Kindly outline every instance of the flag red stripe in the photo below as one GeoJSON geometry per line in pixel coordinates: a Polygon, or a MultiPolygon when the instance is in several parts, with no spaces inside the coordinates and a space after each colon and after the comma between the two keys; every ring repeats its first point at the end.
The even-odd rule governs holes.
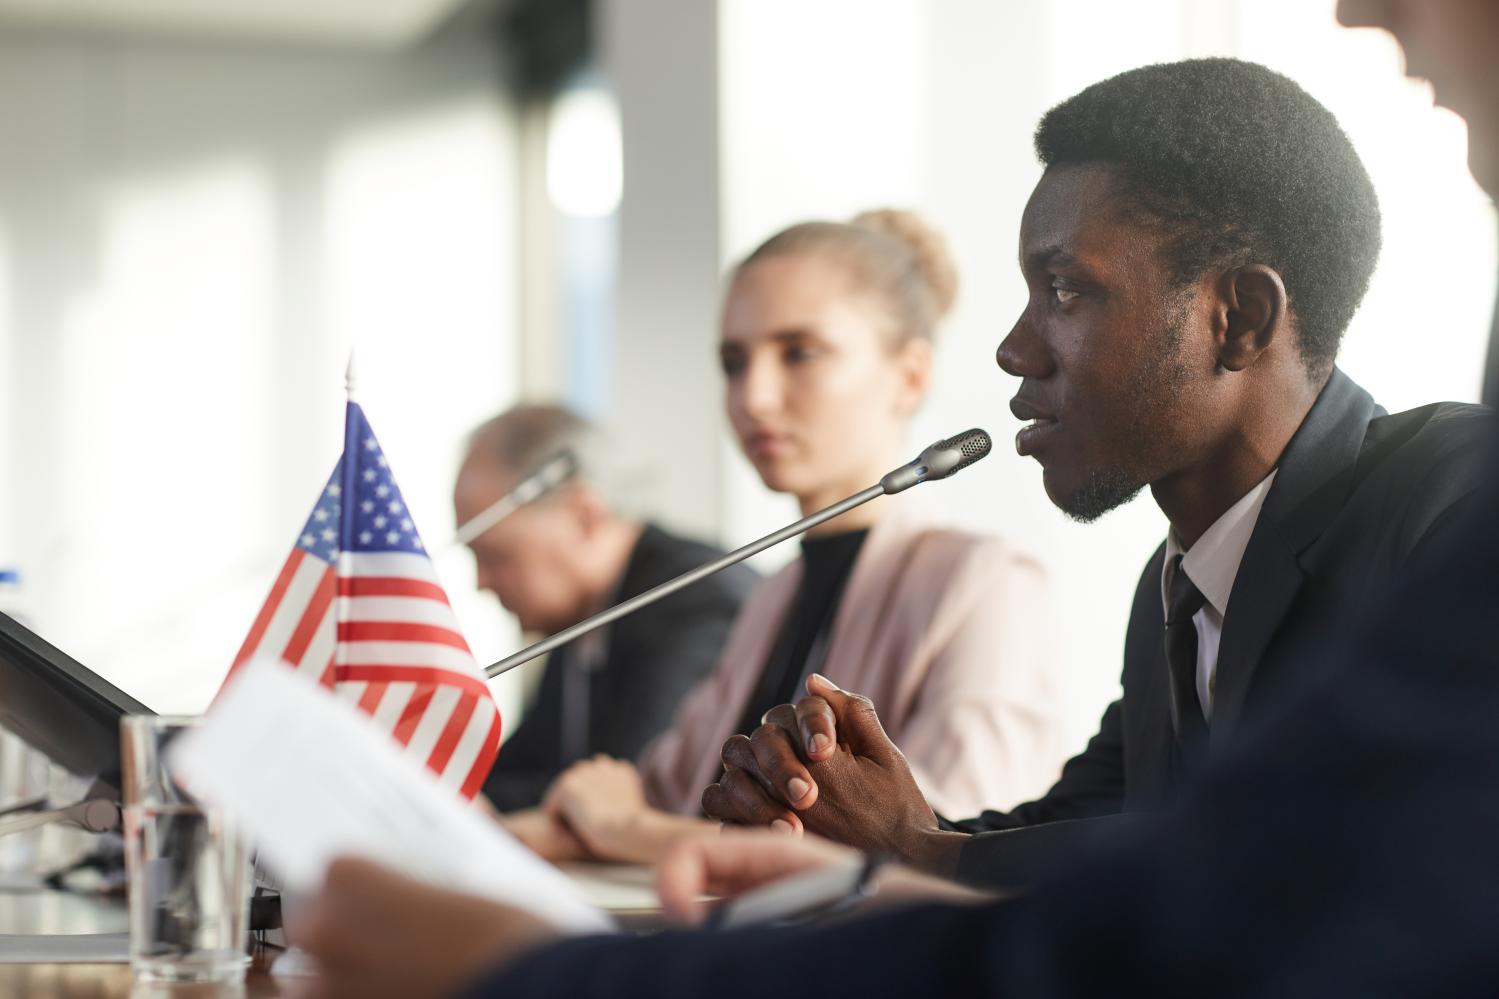
{"type": "Polygon", "coordinates": [[[364,681],[374,683],[412,682],[421,685],[446,685],[455,687],[467,693],[489,695],[487,686],[480,677],[448,670],[425,667],[371,664],[348,664],[336,667],[335,674],[338,682],[364,681]]]}
{"type": "Polygon", "coordinates": [[[435,685],[416,691],[408,703],[392,732],[393,737],[404,747],[408,745],[436,692],[435,685]]]}
{"type": "Polygon", "coordinates": [[[291,637],[282,655],[283,660],[293,665],[299,665],[310,643],[324,620],[335,593],[335,572],[331,565],[324,572],[291,637]]]}
{"type": "Polygon", "coordinates": [[[383,698],[388,687],[388,683],[369,683],[358,703],[358,708],[368,714],[373,715],[378,708],[380,703],[383,698]]]}
{"type": "Polygon", "coordinates": [[[430,625],[404,622],[340,622],[338,626],[339,641],[378,641],[423,642],[445,645],[468,652],[468,647],[462,635],[450,629],[430,625]]]}
{"type": "Polygon", "coordinates": [[[335,689],[336,687],[337,645],[334,651],[330,656],[327,664],[324,669],[319,681],[320,685],[335,689]]]}
{"type": "Polygon", "coordinates": [[[475,695],[465,693],[461,698],[459,703],[450,714],[448,720],[427,761],[427,766],[439,775],[444,771],[466,728],[475,708],[475,695]]]}
{"type": "Polygon", "coordinates": [[[338,595],[343,596],[389,596],[427,598],[447,604],[446,594],[441,587],[432,583],[407,577],[341,577],[338,581],[338,595]]]}
{"type": "Polygon", "coordinates": [[[501,733],[501,715],[495,709],[489,732],[485,738],[482,748],[460,790],[460,795],[466,799],[472,799],[479,791],[492,768],[498,752],[501,733]]]}
{"type": "Polygon", "coordinates": [[[294,547],[275,581],[268,597],[236,657],[231,672],[253,655],[282,600],[304,556],[302,548],[294,547]]]}

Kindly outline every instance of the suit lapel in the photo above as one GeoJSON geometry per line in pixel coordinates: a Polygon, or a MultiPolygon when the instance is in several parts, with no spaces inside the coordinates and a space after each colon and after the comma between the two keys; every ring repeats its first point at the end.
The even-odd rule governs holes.
{"type": "Polygon", "coordinates": [[[1322,533],[1346,502],[1370,420],[1383,412],[1367,393],[1336,368],[1280,459],[1277,475],[1257,521],[1232,588],[1218,655],[1211,739],[1216,745],[1229,736],[1238,722],[1258,664],[1300,591],[1304,578],[1300,557],[1322,533]]]}

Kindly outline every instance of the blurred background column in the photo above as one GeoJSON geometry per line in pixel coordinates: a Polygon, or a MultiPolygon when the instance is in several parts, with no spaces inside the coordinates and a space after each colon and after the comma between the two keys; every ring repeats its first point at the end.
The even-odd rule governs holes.
{"type": "Polygon", "coordinates": [[[720,43],[718,4],[704,0],[600,0],[595,11],[603,69],[619,100],[623,155],[623,191],[618,220],[620,253],[608,419],[624,465],[643,470],[639,501],[672,528],[709,537],[719,536],[722,488],[719,444],[724,424],[716,346],[721,246],[719,62],[720,43]]]}

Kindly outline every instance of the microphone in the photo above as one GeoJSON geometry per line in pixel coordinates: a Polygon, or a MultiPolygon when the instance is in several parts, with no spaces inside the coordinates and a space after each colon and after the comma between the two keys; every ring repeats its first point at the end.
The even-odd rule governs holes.
{"type": "Polygon", "coordinates": [[[885,494],[899,493],[921,482],[939,480],[950,476],[985,457],[992,449],[992,440],[985,431],[975,428],[961,434],[938,441],[925,449],[910,463],[888,473],[881,480],[880,484],[885,494]]]}
{"type": "Polygon", "coordinates": [[[570,479],[577,474],[579,462],[572,450],[563,450],[543,463],[521,481],[508,493],[459,527],[450,543],[454,547],[466,545],[484,533],[520,507],[536,499],[570,479]]]}
{"type": "Polygon", "coordinates": [[[975,428],[958,435],[938,441],[921,452],[915,460],[888,473],[876,484],[721,557],[618,604],[490,665],[485,670],[486,677],[493,678],[594,630],[655,602],[679,590],[880,496],[901,492],[923,482],[947,478],[986,456],[992,448],[992,440],[986,431],[975,428]]]}

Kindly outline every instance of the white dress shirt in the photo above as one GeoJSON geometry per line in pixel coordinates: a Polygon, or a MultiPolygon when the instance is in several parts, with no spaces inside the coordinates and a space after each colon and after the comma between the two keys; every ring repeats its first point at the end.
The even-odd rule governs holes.
{"type": "Polygon", "coordinates": [[[1216,520],[1189,550],[1184,553],[1175,529],[1168,531],[1162,579],[1163,617],[1167,612],[1176,556],[1182,555],[1182,569],[1205,598],[1205,604],[1192,618],[1198,635],[1196,686],[1204,717],[1210,722],[1212,715],[1218,653],[1223,625],[1233,585],[1262,506],[1276,475],[1274,470],[1216,520]]]}

